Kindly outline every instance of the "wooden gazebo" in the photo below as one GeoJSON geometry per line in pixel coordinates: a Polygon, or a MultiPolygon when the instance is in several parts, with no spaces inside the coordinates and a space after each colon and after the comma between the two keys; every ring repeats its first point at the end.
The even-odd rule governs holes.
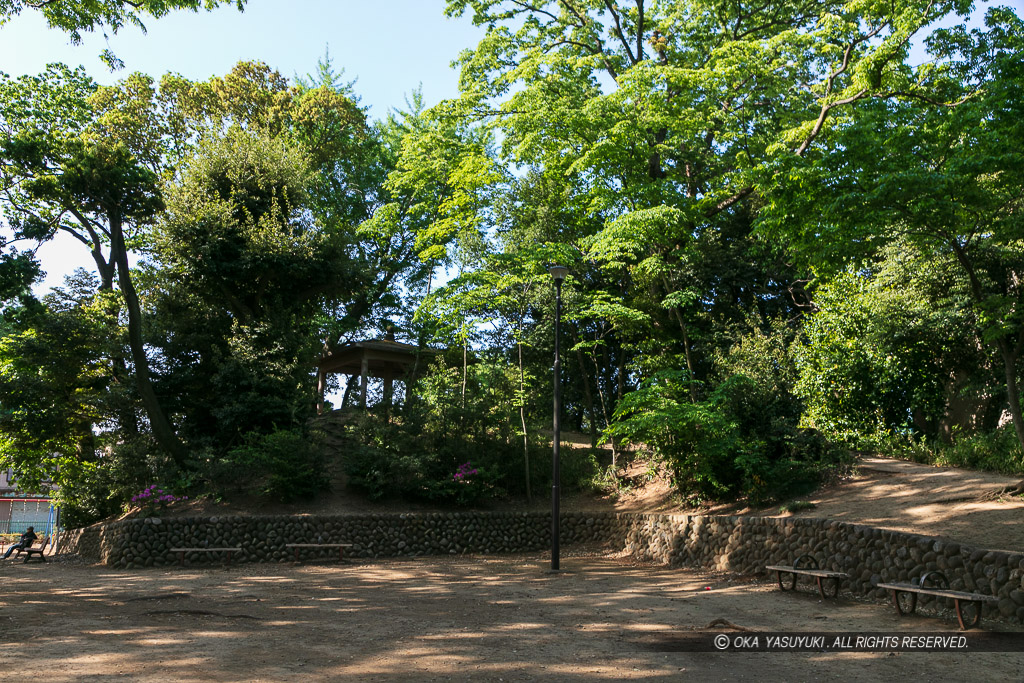
{"type": "Polygon", "coordinates": [[[324,355],[317,366],[321,389],[318,412],[323,408],[323,390],[326,374],[339,373],[359,378],[358,389],[358,401],[362,408],[366,406],[368,377],[383,379],[385,405],[391,405],[393,400],[394,380],[399,379],[410,380],[425,372],[433,358],[442,351],[395,341],[391,339],[375,339],[352,343],[324,355]]]}

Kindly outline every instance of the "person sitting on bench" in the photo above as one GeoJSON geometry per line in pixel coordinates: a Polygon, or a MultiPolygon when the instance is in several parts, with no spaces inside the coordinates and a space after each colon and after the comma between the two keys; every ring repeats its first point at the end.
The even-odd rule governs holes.
{"type": "Polygon", "coordinates": [[[26,531],[22,534],[18,543],[12,545],[6,552],[3,557],[3,559],[8,559],[8,558],[14,550],[24,550],[31,547],[33,543],[38,537],[34,532],[34,527],[29,526],[26,531]]]}

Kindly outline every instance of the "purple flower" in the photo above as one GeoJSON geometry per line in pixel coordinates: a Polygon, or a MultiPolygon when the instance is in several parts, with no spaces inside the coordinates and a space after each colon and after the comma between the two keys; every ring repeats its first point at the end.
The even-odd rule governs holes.
{"type": "Polygon", "coordinates": [[[154,503],[169,504],[183,500],[187,500],[187,497],[178,497],[165,491],[164,489],[160,488],[156,485],[150,485],[130,499],[132,503],[150,504],[154,503]]]}
{"type": "Polygon", "coordinates": [[[459,482],[468,483],[468,478],[478,473],[478,470],[473,467],[469,461],[458,466],[457,470],[453,476],[453,480],[459,482]]]}

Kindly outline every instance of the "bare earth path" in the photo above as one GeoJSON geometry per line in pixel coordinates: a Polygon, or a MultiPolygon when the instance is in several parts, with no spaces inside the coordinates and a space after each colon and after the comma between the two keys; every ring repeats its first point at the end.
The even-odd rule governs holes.
{"type": "MultiPolygon", "coordinates": [[[[119,571],[64,558],[44,564],[0,561],[0,669],[48,682],[95,681],[568,681],[659,680],[733,681],[1024,680],[1024,627],[988,619],[985,629],[1020,633],[1020,653],[734,653],[673,651],[663,643],[679,634],[723,632],[711,623],[722,618],[752,634],[780,631],[877,633],[899,631],[957,634],[952,614],[901,617],[885,602],[845,598],[824,604],[814,592],[782,593],[766,580],[644,565],[594,549],[563,553],[562,573],[548,573],[546,555],[435,558],[350,564],[250,565],[222,568],[119,571]]],[[[865,458],[856,477],[809,497],[817,508],[797,513],[952,538],[975,547],[1024,551],[1021,498],[992,499],[990,493],[1016,481],[1002,476],[865,458]]],[[[678,511],[665,491],[651,485],[641,496],[634,491],[615,500],[572,499],[566,508],[678,511]]],[[[343,500],[338,510],[323,501],[314,509],[289,512],[370,511],[380,507],[343,500]]],[[[727,514],[778,514],[778,508],[757,511],[725,507],[709,511],[727,514]]],[[[213,514],[248,512],[219,508],[213,514]]]]}
{"type": "Polygon", "coordinates": [[[995,474],[952,468],[941,468],[882,458],[863,458],[858,467],[860,474],[844,484],[812,494],[807,500],[816,504],[815,509],[798,512],[797,516],[827,518],[951,539],[979,548],[1024,552],[1024,501],[1019,497],[993,498],[993,493],[1020,480],[995,474]]]}
{"type": "Polygon", "coordinates": [[[545,573],[546,556],[434,558],[365,564],[249,565],[227,569],[118,571],[74,563],[0,564],[0,663],[7,672],[16,665],[24,677],[47,681],[500,681],[791,681],[966,680],[1014,681],[1024,679],[1024,653],[757,653],[673,652],[657,645],[662,636],[703,630],[714,619],[725,619],[752,632],[788,630],[873,632],[889,630],[956,633],[955,621],[922,616],[901,618],[887,605],[846,600],[823,605],[813,593],[782,594],[767,583],[753,584],[731,577],[638,564],[604,555],[578,553],[563,559],[563,573],[545,573]]]}

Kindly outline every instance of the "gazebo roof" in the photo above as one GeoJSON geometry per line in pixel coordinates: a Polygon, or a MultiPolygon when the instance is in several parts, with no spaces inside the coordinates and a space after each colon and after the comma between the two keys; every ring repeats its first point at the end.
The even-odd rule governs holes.
{"type": "Polygon", "coordinates": [[[424,371],[430,359],[443,351],[385,339],[375,339],[352,343],[341,348],[321,359],[319,369],[325,373],[338,373],[358,375],[362,373],[363,361],[366,360],[367,374],[374,377],[397,377],[410,372],[420,357],[424,371]]]}

